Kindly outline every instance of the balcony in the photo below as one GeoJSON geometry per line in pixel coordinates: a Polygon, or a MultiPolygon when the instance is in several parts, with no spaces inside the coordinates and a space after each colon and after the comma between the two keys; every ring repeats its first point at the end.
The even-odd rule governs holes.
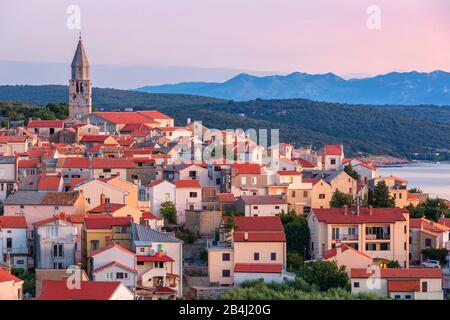
{"type": "Polygon", "coordinates": [[[332,236],[332,240],[335,241],[337,240],[342,241],[358,241],[358,234],[335,234],[332,236]]]}
{"type": "Polygon", "coordinates": [[[26,247],[13,247],[9,248],[4,248],[4,254],[28,254],[28,248],[26,247]]]}
{"type": "Polygon", "coordinates": [[[385,233],[381,234],[366,234],[365,239],[366,240],[390,240],[390,233],[385,233]]]}

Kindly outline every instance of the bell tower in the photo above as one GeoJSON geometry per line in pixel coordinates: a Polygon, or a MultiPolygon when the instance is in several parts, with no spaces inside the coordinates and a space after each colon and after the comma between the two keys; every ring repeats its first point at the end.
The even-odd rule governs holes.
{"type": "Polygon", "coordinates": [[[88,59],[83,44],[82,39],[80,34],[77,48],[71,65],[71,78],[69,82],[69,118],[81,120],[85,116],[89,115],[92,111],[92,83],[90,79],[89,70],[90,69],[88,59]]]}

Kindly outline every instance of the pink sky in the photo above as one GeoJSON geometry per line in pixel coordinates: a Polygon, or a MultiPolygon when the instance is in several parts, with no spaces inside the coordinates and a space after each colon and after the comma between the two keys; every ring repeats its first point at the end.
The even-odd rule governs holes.
{"type": "Polygon", "coordinates": [[[356,74],[375,74],[393,71],[430,71],[438,69],[450,71],[450,1],[443,0],[228,0],[62,0],[0,0],[0,60],[68,63],[73,54],[78,32],[66,29],[66,7],[71,4],[80,5],[82,12],[82,31],[91,64],[207,67],[211,68],[229,68],[262,71],[287,72],[299,71],[313,73],[333,72],[341,75],[356,74]],[[381,8],[381,30],[370,30],[366,27],[367,7],[375,4],[381,8]]]}

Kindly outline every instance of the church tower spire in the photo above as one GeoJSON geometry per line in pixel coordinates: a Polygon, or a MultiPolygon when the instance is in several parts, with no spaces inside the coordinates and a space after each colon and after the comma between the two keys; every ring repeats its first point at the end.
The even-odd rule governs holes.
{"type": "Polygon", "coordinates": [[[82,40],[80,33],[79,41],[71,65],[71,78],[69,82],[69,118],[75,119],[79,120],[92,112],[92,83],[90,79],[90,68],[86,52],[82,40]]]}

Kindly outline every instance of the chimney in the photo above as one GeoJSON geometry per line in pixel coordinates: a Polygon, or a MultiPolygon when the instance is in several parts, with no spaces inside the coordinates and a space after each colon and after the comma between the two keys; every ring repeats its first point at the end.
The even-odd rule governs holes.
{"type": "Polygon", "coordinates": [[[347,215],[348,213],[348,206],[346,203],[344,206],[344,215],[347,215]]]}
{"type": "Polygon", "coordinates": [[[64,221],[66,220],[66,216],[65,212],[61,212],[60,214],[59,212],[59,219],[60,219],[64,221]]]}
{"type": "Polygon", "coordinates": [[[100,196],[100,204],[102,205],[106,203],[106,197],[104,193],[102,192],[100,196]]]}
{"type": "Polygon", "coordinates": [[[373,215],[373,207],[371,204],[369,207],[369,215],[373,215]]]}
{"type": "Polygon", "coordinates": [[[248,232],[244,232],[244,241],[248,241],[248,232]]]}

